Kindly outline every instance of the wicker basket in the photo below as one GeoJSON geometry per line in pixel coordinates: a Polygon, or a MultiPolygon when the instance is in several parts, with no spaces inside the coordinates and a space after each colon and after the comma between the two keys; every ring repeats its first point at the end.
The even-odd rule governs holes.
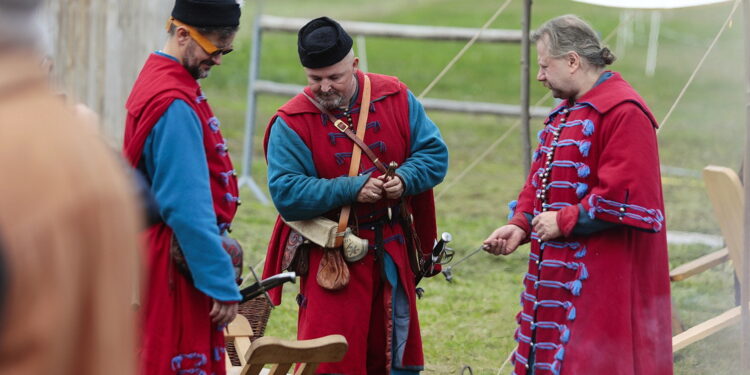
{"type": "MultiPolygon", "coordinates": [[[[251,342],[263,336],[270,314],[272,307],[271,302],[265,294],[241,304],[238,307],[238,313],[242,315],[248,320],[253,332],[253,336],[251,338],[251,342]]],[[[233,343],[227,341],[226,346],[227,354],[230,358],[233,366],[241,366],[239,358],[233,343]]]]}

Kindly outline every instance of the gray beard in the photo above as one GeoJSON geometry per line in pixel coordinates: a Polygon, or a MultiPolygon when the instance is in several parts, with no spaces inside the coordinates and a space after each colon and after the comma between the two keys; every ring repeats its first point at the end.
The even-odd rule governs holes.
{"type": "Polygon", "coordinates": [[[339,95],[330,95],[324,96],[316,95],[316,99],[325,109],[330,110],[334,110],[340,108],[343,101],[343,97],[339,95]]]}

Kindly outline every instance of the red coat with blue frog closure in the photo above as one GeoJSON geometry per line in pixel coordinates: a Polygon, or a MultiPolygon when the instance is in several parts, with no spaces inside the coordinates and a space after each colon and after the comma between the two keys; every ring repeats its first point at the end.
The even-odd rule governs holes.
{"type": "Polygon", "coordinates": [[[525,289],[521,296],[522,311],[516,316],[519,324],[515,337],[519,345],[512,357],[516,374],[527,374],[530,349],[535,348],[535,374],[638,374],[659,375],[672,373],[669,272],[663,202],[656,134],[657,123],[643,100],[617,72],[572,103],[564,102],[550,114],[539,136],[539,143],[529,176],[516,202],[512,202],[511,222],[530,233],[531,249],[528,271],[523,280],[525,289]],[[534,216],[543,211],[559,211],[557,221],[564,237],[541,243],[531,229],[526,214],[534,216]],[[582,208],[587,217],[617,224],[613,227],[586,236],[572,234],[582,208]]]}

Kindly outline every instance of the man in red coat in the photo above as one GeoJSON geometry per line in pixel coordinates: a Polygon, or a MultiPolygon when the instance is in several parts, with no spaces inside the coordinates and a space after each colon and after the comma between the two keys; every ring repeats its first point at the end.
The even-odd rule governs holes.
{"type": "MultiPolygon", "coordinates": [[[[447,149],[436,126],[426,115],[421,105],[407,87],[395,77],[360,72],[352,48],[352,40],[338,23],[324,16],[309,22],[299,31],[298,52],[309,83],[305,90],[281,107],[267,128],[265,146],[268,165],[269,190],[280,215],[269,246],[263,277],[280,272],[285,249],[297,243],[299,238],[281,219],[295,221],[325,216],[337,221],[343,206],[351,206],[351,214],[344,224],[360,237],[369,241],[370,246],[363,258],[342,264],[350,273],[349,284],[332,291],[319,279],[324,251],[330,254],[331,250],[313,246],[303,260],[309,266],[300,281],[298,339],[309,339],[331,334],[343,334],[349,343],[347,354],[340,363],[320,365],[318,372],[354,375],[377,374],[415,374],[423,368],[423,356],[416,308],[415,279],[407,255],[410,225],[401,220],[400,208],[405,208],[413,215],[416,232],[425,251],[432,248],[436,235],[432,188],[442,180],[447,170],[447,149]],[[371,151],[373,158],[362,155],[361,162],[353,162],[354,143],[342,130],[341,121],[364,132],[363,146],[371,151]],[[399,163],[394,176],[386,178],[376,166],[377,161],[399,163]],[[337,118],[336,127],[326,111],[337,118]],[[356,173],[350,174],[350,163],[356,173]]],[[[279,289],[271,291],[274,302],[279,304],[279,289]]]]}
{"type": "Polygon", "coordinates": [[[512,357],[516,375],[579,374],[622,374],[663,375],[672,373],[669,272],[656,132],[658,124],[643,100],[619,74],[604,69],[616,59],[607,48],[602,48],[596,33],[582,19],[569,15],[552,19],[539,28],[533,38],[537,46],[539,70],[537,77],[562,103],[552,111],[539,134],[539,142],[530,173],[517,201],[511,202],[510,223],[495,230],[485,242],[487,250],[494,254],[510,254],[523,242],[531,241],[530,261],[521,296],[522,311],[516,316],[519,326],[515,335],[518,346],[512,357]]]}
{"type": "Polygon", "coordinates": [[[207,77],[211,68],[221,63],[223,54],[229,53],[239,24],[240,10],[235,0],[176,0],[168,28],[169,37],[164,48],[150,55],[134,85],[126,106],[128,112],[124,140],[124,152],[130,163],[141,171],[150,185],[164,221],[149,227],[146,237],[148,247],[144,259],[146,267],[144,300],[141,313],[143,327],[140,357],[141,374],[225,374],[223,326],[235,318],[240,297],[232,260],[221,245],[239,205],[237,182],[220,127],[197,80],[207,77]]]}

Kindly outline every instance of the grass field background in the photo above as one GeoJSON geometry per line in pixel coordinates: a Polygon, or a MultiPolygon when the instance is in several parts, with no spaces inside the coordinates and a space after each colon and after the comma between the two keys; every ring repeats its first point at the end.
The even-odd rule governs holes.
{"type": "MultiPolygon", "coordinates": [[[[659,135],[662,164],[686,173],[664,173],[667,228],[673,230],[720,234],[700,178],[700,168],[712,163],[738,169],[742,155],[744,83],[741,11],[736,13],[732,22],[659,135]]],[[[481,252],[455,269],[455,283],[449,284],[439,277],[424,281],[425,297],[418,302],[427,363],[425,373],[457,374],[464,365],[471,366],[475,374],[495,374],[514,346],[513,335],[522,275],[526,268],[528,249],[524,247],[509,257],[494,257],[481,252]]],[[[461,180],[454,180],[476,157],[516,123],[518,119],[428,112],[438,125],[450,149],[450,169],[444,183],[436,188],[439,230],[452,232],[457,259],[476,248],[493,229],[504,223],[508,201],[514,199],[523,181],[520,134],[517,129],[461,180]]],[[[613,65],[643,96],[658,120],[662,120],[731,9],[731,3],[663,12],[656,75],[647,78],[644,73],[650,16],[648,12],[633,13],[633,40],[613,65]]],[[[326,14],[336,19],[441,26],[481,27],[504,1],[491,0],[390,0],[370,1],[356,0],[306,1],[278,0],[264,4],[265,14],[312,18],[326,14]]],[[[520,46],[477,43],[435,87],[428,97],[519,104],[520,76],[520,46]]],[[[236,164],[240,164],[254,2],[247,1],[235,49],[203,84],[220,119],[236,164]]],[[[398,76],[418,95],[462,47],[464,43],[411,41],[401,39],[367,38],[368,70],[398,76]]],[[[689,327],[734,305],[734,285],[730,266],[724,265],[673,286],[673,299],[685,324],[689,327]]],[[[739,372],[739,325],[681,351],[675,358],[676,374],[734,374],[739,372]]],[[[274,207],[260,205],[246,189],[233,232],[244,242],[249,264],[261,264],[276,215],[274,207]]],[[[261,79],[300,84],[306,83],[296,55],[296,34],[266,33],[263,38],[261,79]]],[[[566,0],[537,0],[533,5],[532,28],[552,17],[570,12],[583,16],[605,37],[621,22],[619,9],[590,6],[566,0]]],[[[260,141],[267,120],[288,98],[267,95],[260,97],[252,176],[265,189],[266,173],[260,141]]],[[[285,301],[273,311],[266,334],[292,339],[296,335],[295,285],[285,288],[285,301]]],[[[713,250],[705,245],[671,245],[669,258],[673,267],[713,250]]],[[[519,29],[523,2],[514,0],[491,27],[519,29]]],[[[531,94],[532,104],[544,96],[547,90],[533,80],[531,94]]],[[[536,54],[532,51],[532,80],[536,73],[536,54]]],[[[541,120],[533,121],[532,135],[541,127],[541,120]]],[[[553,105],[551,99],[540,105],[553,105]]]]}

